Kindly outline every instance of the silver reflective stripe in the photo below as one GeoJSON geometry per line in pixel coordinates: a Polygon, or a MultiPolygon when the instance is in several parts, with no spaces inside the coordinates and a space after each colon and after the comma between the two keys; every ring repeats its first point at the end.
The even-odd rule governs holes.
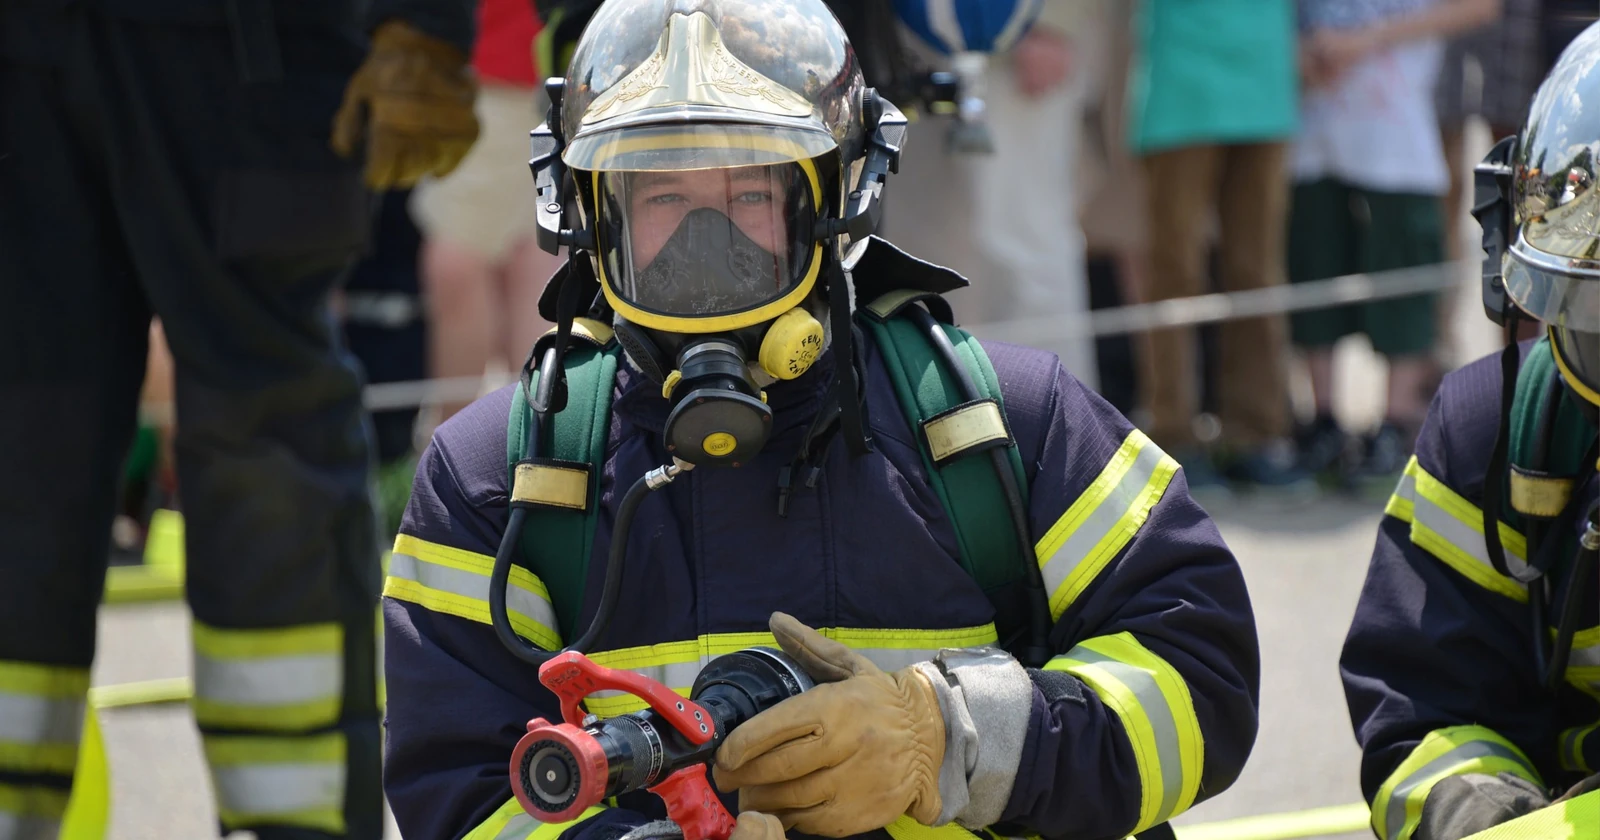
{"type": "Polygon", "coordinates": [[[295,813],[309,811],[342,811],[347,768],[344,762],[296,763],[245,764],[213,767],[213,777],[220,806],[230,812],[252,816],[295,813]]]}
{"type": "Polygon", "coordinates": [[[195,651],[195,688],[197,698],[221,703],[248,706],[284,705],[322,700],[341,695],[343,684],[342,657],[336,653],[281,656],[241,659],[217,659],[195,651]]]}
{"type": "MultiPolygon", "coordinates": [[[[697,675],[714,657],[703,656],[692,661],[636,667],[627,667],[610,664],[603,653],[590,654],[596,662],[604,666],[626,670],[645,676],[674,689],[687,690],[691,688],[697,675]]],[[[938,651],[923,649],[872,648],[853,648],[854,652],[863,655],[884,671],[896,671],[915,663],[932,660],[938,651]]],[[[623,696],[626,692],[615,690],[594,691],[590,696],[602,699],[623,696]]]]}
{"type": "Polygon", "coordinates": [[[1181,754],[1176,724],[1165,698],[1152,674],[1142,669],[1105,656],[1087,647],[1079,646],[1071,650],[1065,657],[1098,666],[1108,672],[1134,694],[1154,733],[1163,791],[1162,800],[1157,814],[1164,818],[1172,815],[1182,791],[1183,783],[1181,754]]]}
{"type": "Polygon", "coordinates": [[[82,698],[51,698],[0,691],[0,742],[5,742],[34,745],[43,744],[60,744],[73,745],[78,743],[84,720],[86,700],[82,698]]]}
{"type": "MultiPolygon", "coordinates": [[[[1404,475],[1395,494],[1413,500],[1413,522],[1424,526],[1433,531],[1458,550],[1494,574],[1494,568],[1489,559],[1484,535],[1460,520],[1425,496],[1416,492],[1414,476],[1404,475]]],[[[1527,564],[1508,549],[1504,553],[1508,570],[1515,575],[1526,572],[1527,564]]],[[[1526,589],[1525,584],[1512,580],[1519,588],[1526,589]]]]}
{"type": "Polygon", "coordinates": [[[1568,667],[1600,667],[1600,645],[1572,649],[1569,658],[1568,667]]]}
{"type": "Polygon", "coordinates": [[[1129,508],[1148,485],[1165,453],[1153,442],[1145,441],[1142,449],[1117,484],[1074,530],[1058,550],[1052,554],[1042,570],[1047,596],[1054,600],[1055,595],[1062,585],[1096,545],[1122,523],[1123,518],[1129,508]]]}
{"type": "Polygon", "coordinates": [[[1474,759],[1490,757],[1504,758],[1522,765],[1524,760],[1506,746],[1487,741],[1473,741],[1461,745],[1417,769],[1397,785],[1392,792],[1385,818],[1385,836],[1393,840],[1397,839],[1407,820],[1406,803],[1413,791],[1436,775],[1446,773],[1450,768],[1474,759]]]}
{"type": "Polygon", "coordinates": [[[522,840],[530,836],[533,831],[543,824],[526,813],[515,815],[495,836],[494,840],[522,840]]]}
{"type": "MultiPolygon", "coordinates": [[[[479,602],[487,603],[489,595],[489,576],[428,562],[406,554],[394,553],[390,557],[389,575],[396,578],[413,581],[433,589],[453,594],[479,602]]],[[[509,611],[523,615],[553,630],[558,624],[549,602],[539,596],[512,583],[506,589],[507,607],[509,611]]]]}
{"type": "Polygon", "coordinates": [[[61,823],[56,819],[31,815],[19,815],[0,811],[0,840],[57,840],[61,823]]]}

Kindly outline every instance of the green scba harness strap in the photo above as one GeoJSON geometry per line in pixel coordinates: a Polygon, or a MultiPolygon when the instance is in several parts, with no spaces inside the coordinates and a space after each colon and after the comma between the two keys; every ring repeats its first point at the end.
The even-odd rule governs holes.
{"type": "MultiPolygon", "coordinates": [[[[1503,478],[1506,522],[1524,533],[1527,518],[1552,519],[1559,516],[1579,481],[1595,465],[1584,463],[1584,457],[1595,439],[1596,428],[1588,422],[1572,395],[1559,385],[1559,375],[1548,336],[1535,343],[1518,373],[1512,409],[1509,446],[1510,472],[1503,478]],[[1545,450],[1543,459],[1538,458],[1535,449],[1541,442],[1545,450]],[[1553,388],[1558,390],[1553,404],[1551,398],[1553,388]],[[1552,404],[1556,414],[1548,418],[1552,404]]],[[[1564,535],[1569,545],[1559,547],[1557,558],[1569,558],[1575,548],[1575,534],[1564,535]]]]}
{"type": "MultiPolygon", "coordinates": [[[[980,343],[961,329],[941,323],[981,394],[977,402],[963,400],[953,371],[946,370],[927,335],[900,314],[918,295],[897,293],[880,298],[882,305],[859,318],[872,334],[890,372],[901,409],[918,435],[927,475],[955,528],[961,563],[995,605],[999,637],[1006,640],[1027,624],[1025,548],[1019,545],[1000,480],[989,459],[968,457],[1004,445],[1019,488],[1026,495],[1027,483],[1022,463],[1005,421],[998,378],[980,343]]],[[[567,404],[540,433],[542,458],[529,459],[533,415],[520,383],[513,396],[507,431],[508,485],[516,496],[532,503],[519,547],[520,561],[546,584],[564,639],[575,638],[598,524],[599,487],[605,456],[615,375],[622,352],[614,340],[599,344],[595,334],[588,343],[574,343],[564,360],[568,389],[567,404]]]]}

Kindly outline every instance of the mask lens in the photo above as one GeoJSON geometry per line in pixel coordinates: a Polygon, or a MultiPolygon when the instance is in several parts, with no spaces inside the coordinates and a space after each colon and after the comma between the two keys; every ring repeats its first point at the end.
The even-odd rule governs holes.
{"type": "Polygon", "coordinates": [[[630,304],[653,313],[677,317],[714,317],[748,311],[784,297],[806,278],[812,255],[810,235],[814,213],[810,181],[799,163],[713,169],[603,173],[599,176],[602,240],[600,247],[606,279],[613,292],[630,304]]]}

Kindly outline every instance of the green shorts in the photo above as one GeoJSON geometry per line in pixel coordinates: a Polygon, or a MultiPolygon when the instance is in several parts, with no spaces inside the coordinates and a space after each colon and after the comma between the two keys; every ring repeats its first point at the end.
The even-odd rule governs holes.
{"type": "MultiPolygon", "coordinates": [[[[1433,264],[1444,259],[1440,199],[1430,195],[1372,192],[1330,178],[1294,186],[1288,236],[1288,280],[1293,283],[1433,264]]],[[[1435,345],[1437,329],[1437,294],[1427,294],[1290,313],[1291,336],[1297,347],[1327,347],[1346,335],[1365,332],[1377,352],[1392,357],[1429,353],[1435,345]]]]}

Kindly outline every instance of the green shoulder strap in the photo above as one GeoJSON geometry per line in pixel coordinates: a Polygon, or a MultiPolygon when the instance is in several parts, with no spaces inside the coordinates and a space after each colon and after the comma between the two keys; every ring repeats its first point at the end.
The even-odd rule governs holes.
{"type": "MultiPolygon", "coordinates": [[[[1549,394],[1559,375],[1549,338],[1545,336],[1531,348],[1518,374],[1511,414],[1509,453],[1510,473],[1502,479],[1506,484],[1504,518],[1520,531],[1525,531],[1525,516],[1532,515],[1547,519],[1557,517],[1573,490],[1574,477],[1585,475],[1591,465],[1582,463],[1596,433],[1570,394],[1563,391],[1556,405],[1557,415],[1548,441],[1545,465],[1536,464],[1533,450],[1537,440],[1547,432],[1545,412],[1549,394]]],[[[1565,558],[1571,554],[1567,547],[1560,547],[1559,557],[1565,558]]]]}
{"type": "MultiPolygon", "coordinates": [[[[936,464],[924,424],[965,404],[953,372],[946,370],[939,354],[918,326],[898,314],[919,296],[892,293],[865,311],[862,320],[868,325],[891,376],[899,402],[920,444],[927,474],[956,531],[962,565],[988,594],[1015,587],[1025,579],[1026,568],[1000,480],[989,458],[958,456],[936,464]]],[[[981,398],[1001,402],[1001,392],[995,371],[979,342],[961,328],[940,323],[976,382],[981,398]]],[[[1012,441],[1006,453],[1026,505],[1028,485],[1018,450],[1012,441]]],[[[1013,614],[1014,609],[1006,609],[1001,615],[1013,614]]]]}
{"type": "MultiPolygon", "coordinates": [[[[614,342],[601,346],[574,343],[564,359],[569,394],[565,408],[554,415],[544,436],[543,458],[588,465],[588,502],[583,511],[553,507],[536,507],[529,511],[519,547],[520,560],[545,583],[564,639],[576,638],[576,623],[581,610],[598,519],[600,479],[606,450],[614,382],[621,350],[614,342]]],[[[508,488],[514,483],[516,465],[528,456],[532,410],[519,383],[513,397],[507,429],[508,488]]],[[[531,382],[536,389],[540,377],[536,371],[531,382]]]]}

